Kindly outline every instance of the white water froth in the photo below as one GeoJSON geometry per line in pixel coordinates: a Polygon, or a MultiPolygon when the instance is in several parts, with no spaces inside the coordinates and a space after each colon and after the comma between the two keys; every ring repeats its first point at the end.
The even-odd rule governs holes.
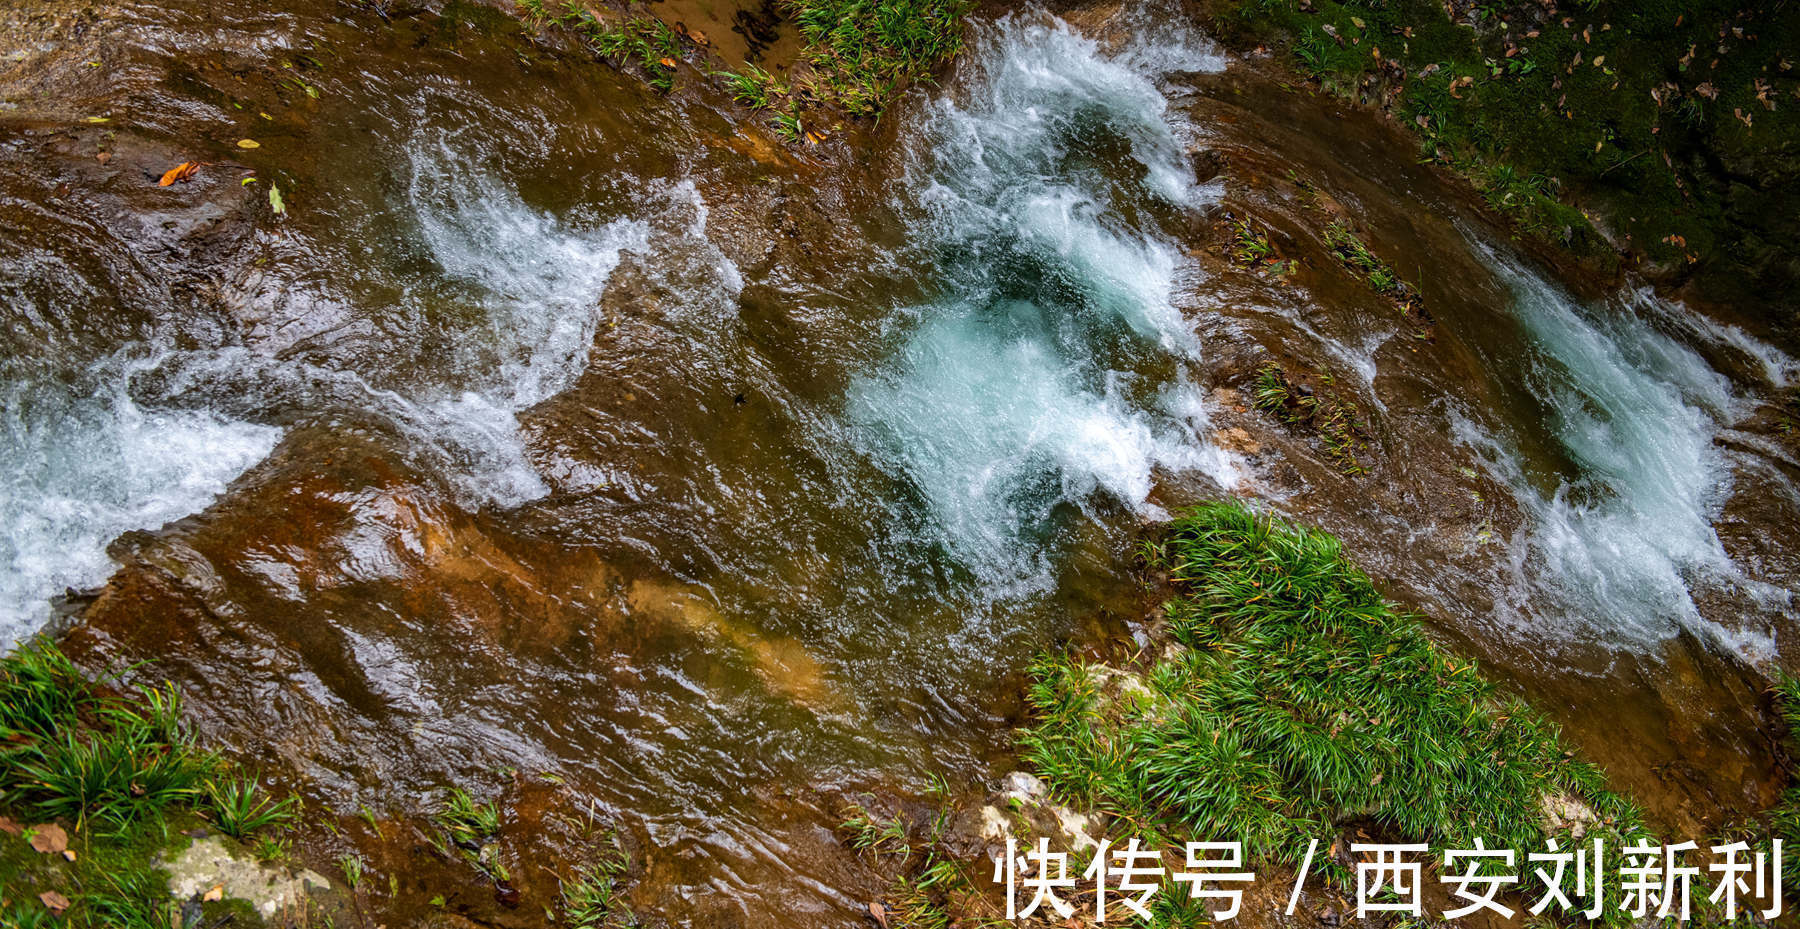
{"type": "Polygon", "coordinates": [[[1748,361],[1751,368],[1770,386],[1778,390],[1800,383],[1800,360],[1794,359],[1775,347],[1751,335],[1740,327],[1718,321],[1678,303],[1665,302],[1655,298],[1646,286],[1636,294],[1639,305],[1659,314],[1666,323],[1685,329],[1701,340],[1720,346],[1748,361]]]}
{"type": "Polygon", "coordinates": [[[1537,581],[1554,589],[1584,637],[1612,645],[1656,642],[1684,627],[1709,636],[1755,661],[1773,655],[1773,640],[1759,629],[1720,627],[1702,618],[1691,591],[1711,583],[1762,595],[1731,561],[1711,525],[1730,494],[1731,466],[1712,438],[1745,409],[1728,380],[1694,351],[1648,323],[1645,315],[1662,312],[1649,292],[1628,292],[1595,307],[1581,307],[1567,294],[1494,250],[1486,250],[1491,264],[1513,293],[1513,314],[1529,336],[1531,350],[1520,360],[1523,386],[1549,410],[1547,429],[1579,475],[1548,490],[1520,467],[1515,440],[1490,434],[1465,417],[1453,421],[1457,439],[1477,449],[1491,471],[1509,484],[1529,516],[1529,524],[1512,543],[1519,601],[1529,598],[1537,581]]]}
{"type": "Polygon", "coordinates": [[[520,411],[564,389],[584,366],[597,323],[597,302],[625,250],[645,248],[651,231],[647,222],[623,217],[602,223],[580,224],[527,205],[514,189],[483,173],[467,171],[468,158],[453,145],[451,133],[414,145],[410,196],[423,240],[446,276],[475,285],[482,305],[482,329],[466,333],[458,345],[480,354],[469,361],[499,360],[476,370],[486,402],[520,411]]]}
{"type": "Polygon", "coordinates": [[[157,362],[119,357],[100,362],[88,375],[112,387],[90,396],[70,396],[60,384],[14,385],[7,390],[0,455],[8,463],[0,486],[0,650],[32,632],[49,618],[49,600],[67,588],[84,589],[101,584],[114,569],[105,547],[122,532],[154,528],[204,508],[240,473],[266,456],[280,438],[280,429],[221,418],[205,412],[145,410],[126,391],[132,373],[157,362]]]}
{"type": "MultiPolygon", "coordinates": [[[[92,397],[72,397],[52,383],[15,385],[9,389],[0,448],[9,464],[1,497],[0,648],[40,627],[49,615],[48,600],[66,587],[87,588],[103,582],[113,569],[105,547],[123,531],[155,528],[206,507],[232,479],[271,453],[283,430],[259,423],[271,410],[304,419],[346,410],[384,424],[474,504],[518,505],[548,493],[520,432],[517,413],[563,390],[586,364],[606,283],[626,250],[648,248],[655,236],[704,239],[705,207],[690,184],[652,192],[645,201],[674,216],[665,231],[640,218],[576,223],[525,204],[517,192],[466,166],[468,162],[441,139],[410,146],[414,171],[408,195],[420,238],[439,267],[437,278],[461,282],[476,302],[468,327],[447,341],[458,355],[441,366],[464,383],[433,389],[399,389],[386,374],[318,359],[283,359],[240,345],[166,352],[132,361],[128,351],[87,371],[92,397]],[[155,382],[148,399],[133,400],[132,377],[155,382]]],[[[715,269],[727,288],[738,286],[734,267],[715,269]]],[[[431,307],[409,318],[428,319],[443,307],[431,307]]],[[[418,338],[402,324],[394,339],[418,338]]]]}
{"type": "Polygon", "coordinates": [[[1193,171],[1157,81],[1160,68],[1212,66],[1210,49],[1135,47],[1110,54],[1098,43],[1048,19],[1008,17],[982,32],[969,59],[980,67],[961,88],[929,105],[906,177],[916,236],[941,278],[942,297],[903,314],[911,328],[885,368],[852,384],[846,415],[872,438],[887,466],[913,487],[951,550],[991,588],[1023,594],[1049,585],[1044,543],[1055,511],[1070,506],[1087,512],[1103,496],[1145,515],[1156,470],[1202,472],[1227,488],[1240,480],[1240,463],[1207,441],[1204,399],[1187,374],[1201,353],[1198,338],[1172,297],[1192,271],[1177,246],[1141,219],[1135,227],[1121,218],[1123,203],[1179,209],[1202,206],[1211,192],[1192,183],[1193,171]],[[1109,161],[1094,154],[1102,149],[1124,154],[1109,161]]]}
{"type": "Polygon", "coordinates": [[[585,369],[600,318],[599,303],[611,277],[626,253],[657,253],[659,270],[705,279],[709,294],[697,294],[688,311],[701,313],[727,305],[743,285],[737,270],[706,238],[707,207],[691,180],[644,191],[645,216],[594,222],[528,206],[514,189],[485,174],[463,170],[464,159],[447,133],[413,146],[413,177],[410,192],[423,240],[446,277],[471,284],[480,304],[479,328],[459,333],[453,344],[462,356],[450,369],[474,372],[467,389],[418,401],[426,439],[464,466],[450,470],[451,477],[474,502],[516,507],[549,492],[518,428],[517,414],[563,391],[585,369]]]}

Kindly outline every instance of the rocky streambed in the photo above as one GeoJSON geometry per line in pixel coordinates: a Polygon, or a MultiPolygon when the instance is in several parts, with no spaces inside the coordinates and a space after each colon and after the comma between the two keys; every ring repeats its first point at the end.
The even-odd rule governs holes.
{"type": "Polygon", "coordinates": [[[817,142],[788,140],[706,74],[758,49],[685,44],[670,93],[492,8],[178,2],[10,10],[0,136],[7,446],[4,630],[13,639],[47,625],[83,667],[178,683],[199,737],[308,801],[295,861],[328,873],[347,854],[367,863],[356,903],[372,923],[541,925],[571,867],[621,848],[631,855],[627,899],[643,919],[695,925],[845,925],[885,892],[894,865],[845,845],[846,808],[981,798],[1013,767],[1026,664],[1041,650],[1148,641],[1163,592],[1132,553],[1166,516],[1198,501],[1241,495],[1336,534],[1389,597],[1421,612],[1434,639],[1530,700],[1659,825],[1695,837],[1767,809],[1788,780],[1766,687],[1790,648],[1800,567],[1791,357],[1766,341],[1754,312],[1683,304],[1635,283],[1565,277],[1514,245],[1465,188],[1422,165],[1399,128],[1299,84],[1274,61],[1221,53],[1190,12],[1122,6],[982,11],[943,86],[909,93],[876,122],[830,123],[817,142]],[[455,790],[494,804],[501,819],[477,861],[443,847],[432,818],[455,790]]]}

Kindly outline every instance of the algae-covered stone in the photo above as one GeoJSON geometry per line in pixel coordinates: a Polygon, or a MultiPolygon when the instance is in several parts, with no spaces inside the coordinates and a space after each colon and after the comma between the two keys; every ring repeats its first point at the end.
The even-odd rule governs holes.
{"type": "Polygon", "coordinates": [[[167,862],[171,896],[185,901],[206,894],[213,888],[222,886],[224,897],[246,901],[266,920],[279,912],[301,907],[311,890],[330,890],[330,880],[308,869],[295,870],[260,862],[215,835],[196,840],[167,862]]]}

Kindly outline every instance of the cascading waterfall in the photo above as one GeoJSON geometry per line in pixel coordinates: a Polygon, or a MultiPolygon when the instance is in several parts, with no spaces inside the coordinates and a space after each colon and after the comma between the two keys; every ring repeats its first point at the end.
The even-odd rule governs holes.
{"type": "MultiPolygon", "coordinates": [[[[1712,440],[1747,409],[1728,379],[1693,350],[1654,326],[1655,316],[1666,312],[1647,291],[1628,291],[1589,308],[1495,249],[1481,248],[1512,295],[1512,314],[1526,334],[1529,348],[1521,364],[1490,358],[1491,370],[1514,373],[1518,395],[1535,397],[1546,413],[1544,426],[1574,475],[1551,479],[1527,473],[1512,437],[1490,434],[1465,415],[1453,420],[1458,439],[1475,448],[1489,468],[1512,487],[1530,522],[1512,544],[1518,583],[1513,595],[1521,602],[1549,587],[1573,627],[1563,633],[1615,646],[1657,641],[1684,627],[1705,633],[1755,660],[1774,654],[1768,635],[1719,627],[1702,618],[1691,591],[1709,583],[1753,588],[1726,553],[1712,525],[1730,494],[1732,464],[1712,440]]],[[[1777,372],[1783,367],[1772,347],[1762,346],[1758,358],[1777,372]]]]}
{"type": "Polygon", "coordinates": [[[1120,207],[1192,209],[1205,204],[1156,81],[1163,68],[1222,68],[1220,59],[1185,47],[1113,55],[1059,23],[1009,17],[983,33],[971,57],[982,69],[961,95],[941,97],[923,116],[909,163],[905,203],[924,262],[937,269],[937,300],[903,310],[900,345],[882,370],[859,378],[851,387],[846,413],[881,453],[877,456],[915,489],[951,548],[990,588],[1040,591],[1049,578],[1042,544],[1055,509],[1087,508],[1097,492],[1132,509],[1145,507],[1156,468],[1202,472],[1227,488],[1238,480],[1238,463],[1204,438],[1205,412],[1189,376],[1201,349],[1174,296],[1190,271],[1178,248],[1149,223],[1127,224],[1120,207]],[[1121,143],[1125,148],[1102,155],[1094,149],[1121,143]]]}

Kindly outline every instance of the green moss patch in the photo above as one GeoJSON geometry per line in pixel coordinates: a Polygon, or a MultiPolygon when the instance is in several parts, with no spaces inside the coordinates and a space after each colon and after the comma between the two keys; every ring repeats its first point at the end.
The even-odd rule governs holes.
{"type": "Polygon", "coordinates": [[[1572,4],[1430,0],[1219,0],[1211,5],[1220,31],[1242,40],[1284,43],[1298,68],[1341,96],[1386,107],[1419,136],[1424,158],[1445,164],[1468,178],[1487,201],[1532,237],[1604,259],[1611,249],[1571,201],[1598,206],[1631,249],[1671,268],[1717,259],[1722,267],[1792,277],[1796,177],[1800,175],[1800,54],[1789,39],[1800,34],[1800,9],[1791,4],[1600,0],[1572,4]]]}
{"type": "Polygon", "coordinates": [[[1029,695],[1036,721],[1022,733],[1023,755],[1061,801],[1110,814],[1128,832],[1158,839],[1240,840],[1258,861],[1297,862],[1313,837],[1328,845],[1339,824],[1357,822],[1411,841],[1466,848],[1479,836],[1492,847],[1537,848],[1550,836],[1597,830],[1616,836],[1636,833],[1641,816],[1631,802],[1605,788],[1601,771],[1572,757],[1554,727],[1520,701],[1500,696],[1471,663],[1446,655],[1428,641],[1417,621],[1382,598],[1368,577],[1348,561],[1335,538],[1226,501],[1195,508],[1174,522],[1165,540],[1148,548],[1151,563],[1167,571],[1180,593],[1165,606],[1176,649],[1128,673],[1058,655],[1038,661],[1029,695]]]}

